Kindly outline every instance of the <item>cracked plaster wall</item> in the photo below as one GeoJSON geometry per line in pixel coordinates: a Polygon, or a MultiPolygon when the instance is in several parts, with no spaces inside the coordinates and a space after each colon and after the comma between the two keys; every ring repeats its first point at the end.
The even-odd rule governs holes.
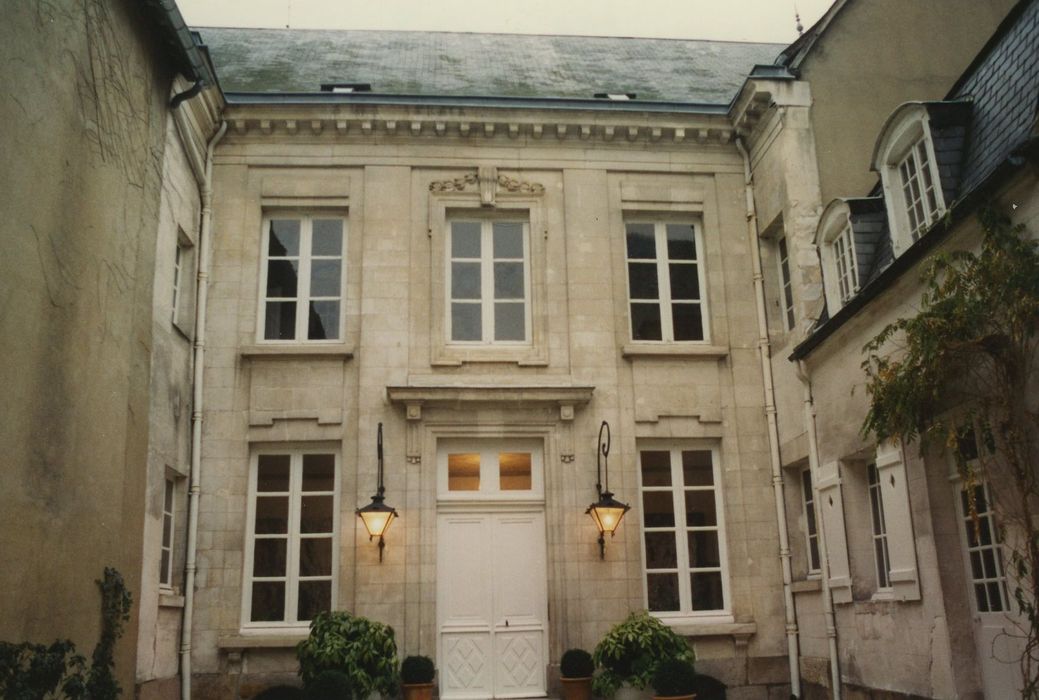
{"type": "Polygon", "coordinates": [[[0,493],[0,546],[5,563],[0,572],[0,640],[47,642],[67,636],[86,654],[97,641],[100,599],[94,582],[106,566],[118,567],[134,597],[133,616],[117,649],[116,669],[124,689],[133,687],[133,650],[136,644],[148,431],[153,273],[165,120],[165,96],[170,82],[151,46],[157,45],[135,3],[97,0],[41,0],[5,4],[5,20],[0,26],[0,67],[6,79],[0,102],[0,203],[3,250],[0,260],[0,349],[5,359],[0,373],[5,417],[0,423],[3,487],[0,493]]]}

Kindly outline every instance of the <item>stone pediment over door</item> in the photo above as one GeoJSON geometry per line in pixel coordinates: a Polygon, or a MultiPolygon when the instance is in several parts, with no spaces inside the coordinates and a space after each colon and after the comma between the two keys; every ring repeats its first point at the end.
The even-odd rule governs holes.
{"type": "MultiPolygon", "coordinates": [[[[404,406],[407,425],[406,442],[406,455],[409,463],[421,463],[422,448],[420,431],[424,409],[455,409],[468,415],[480,409],[490,410],[499,416],[515,413],[539,412],[546,415],[550,412],[561,425],[560,436],[560,458],[565,464],[574,461],[574,451],[572,426],[576,408],[584,406],[591,400],[594,386],[549,385],[407,385],[387,387],[387,397],[391,403],[404,406]]],[[[472,424],[476,421],[466,418],[465,423],[472,424]]]]}

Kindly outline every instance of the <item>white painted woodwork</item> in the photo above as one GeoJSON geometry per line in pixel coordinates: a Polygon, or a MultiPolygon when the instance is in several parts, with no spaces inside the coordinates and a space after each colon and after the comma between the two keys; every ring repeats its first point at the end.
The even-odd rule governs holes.
{"type": "Polygon", "coordinates": [[[876,462],[888,538],[889,568],[890,583],[896,600],[919,600],[920,596],[915,547],[915,541],[908,490],[908,481],[901,443],[894,441],[888,441],[877,445],[876,462]]]}
{"type": "Polygon", "coordinates": [[[819,466],[817,510],[825,536],[829,566],[829,582],[833,603],[850,603],[852,599],[850,569],[839,470],[839,462],[833,461],[819,466]]]}

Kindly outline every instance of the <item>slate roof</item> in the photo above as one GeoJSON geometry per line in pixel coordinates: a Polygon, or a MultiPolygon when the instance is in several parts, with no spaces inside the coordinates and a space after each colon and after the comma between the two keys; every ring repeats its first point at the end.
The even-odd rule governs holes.
{"type": "Polygon", "coordinates": [[[196,28],[208,48],[224,92],[318,92],[322,83],[370,83],[374,93],[432,96],[471,96],[590,98],[596,93],[635,92],[638,100],[728,104],[754,65],[771,63],[785,45],[777,44],[661,39],[391,31],[208,28],[196,28]]]}

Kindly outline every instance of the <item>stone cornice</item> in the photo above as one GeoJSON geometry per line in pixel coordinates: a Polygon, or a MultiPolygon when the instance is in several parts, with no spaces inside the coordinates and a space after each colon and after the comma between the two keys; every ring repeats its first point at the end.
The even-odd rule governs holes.
{"type": "Polygon", "coordinates": [[[316,105],[230,105],[224,115],[230,126],[229,139],[247,138],[251,140],[347,141],[354,142],[399,140],[410,141],[465,140],[474,144],[490,142],[571,142],[576,145],[594,143],[618,146],[696,146],[729,144],[733,134],[732,124],[726,115],[641,112],[605,114],[576,110],[524,111],[494,108],[444,108],[389,106],[316,105]]]}
{"type": "Polygon", "coordinates": [[[778,107],[808,107],[812,104],[808,83],[783,79],[749,79],[744,84],[730,110],[731,121],[735,128],[736,133],[742,136],[751,136],[769,110],[778,107]]]}

